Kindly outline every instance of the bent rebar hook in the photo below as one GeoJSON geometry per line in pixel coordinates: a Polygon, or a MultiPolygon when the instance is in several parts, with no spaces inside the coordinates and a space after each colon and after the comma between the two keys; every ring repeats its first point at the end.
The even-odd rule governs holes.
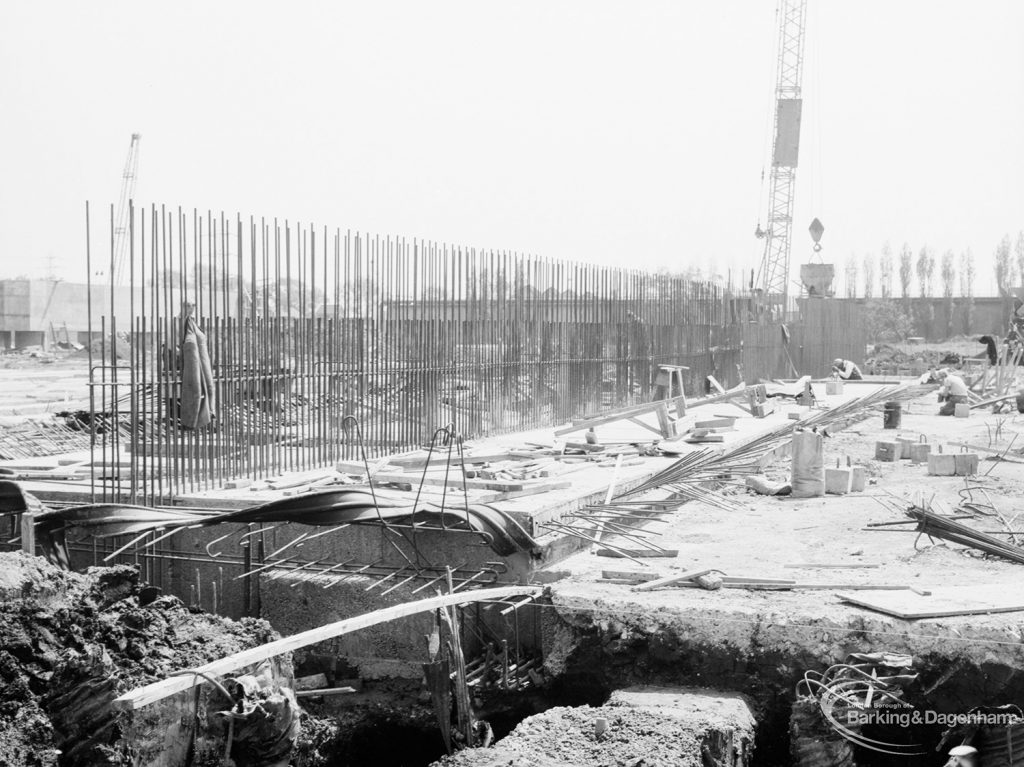
{"type": "Polygon", "coordinates": [[[397,534],[412,545],[418,562],[420,555],[414,541],[410,541],[400,530],[395,530],[391,524],[381,514],[372,479],[365,446],[365,442],[360,422],[355,416],[350,414],[345,416],[342,420],[342,428],[349,422],[354,424],[359,445],[361,458],[367,475],[367,483],[373,502],[375,511],[379,522],[385,529],[383,537],[399,554],[409,565],[418,570],[418,566],[386,533],[397,534]]]}

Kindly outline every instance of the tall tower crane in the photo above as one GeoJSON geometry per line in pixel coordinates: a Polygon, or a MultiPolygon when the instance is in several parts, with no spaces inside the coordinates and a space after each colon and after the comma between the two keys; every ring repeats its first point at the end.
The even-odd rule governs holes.
{"type": "Polygon", "coordinates": [[[766,231],[758,225],[756,235],[765,239],[765,248],[754,286],[763,290],[765,303],[769,306],[777,306],[784,311],[787,304],[795,181],[798,156],[802,101],[801,92],[807,0],[779,0],[779,15],[775,117],[770,182],[770,193],[766,231]]]}
{"type": "Polygon", "coordinates": [[[133,133],[124,169],[120,197],[115,221],[114,236],[113,273],[109,276],[111,284],[121,284],[124,278],[125,262],[129,247],[130,232],[129,227],[130,203],[133,198],[136,184],[141,134],[133,133]]]}

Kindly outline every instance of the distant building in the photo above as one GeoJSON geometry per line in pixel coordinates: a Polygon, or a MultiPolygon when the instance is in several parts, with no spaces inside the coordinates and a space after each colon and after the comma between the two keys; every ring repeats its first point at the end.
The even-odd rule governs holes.
{"type": "MultiPolygon", "coordinates": [[[[16,349],[31,346],[49,347],[55,338],[84,344],[88,339],[88,308],[89,290],[88,285],[41,279],[0,279],[0,346],[7,349],[16,349]]],[[[99,318],[101,304],[106,303],[105,314],[109,314],[110,298],[108,285],[92,286],[93,318],[99,318]]],[[[126,287],[115,289],[115,312],[128,317],[131,290],[126,287]]]]}
{"type": "MultiPolygon", "coordinates": [[[[131,288],[127,286],[91,285],[41,279],[0,279],[0,349],[19,349],[31,346],[40,346],[47,350],[55,341],[85,344],[89,341],[89,300],[91,291],[92,313],[92,335],[94,339],[111,332],[110,317],[115,316],[117,333],[130,333],[132,329],[132,316],[143,316],[143,289],[136,288],[133,306],[131,288]]],[[[233,308],[237,300],[237,293],[231,292],[232,299],[228,306],[233,308]]],[[[171,295],[170,306],[179,303],[175,295],[171,295]]],[[[152,300],[146,290],[145,301],[152,300]]],[[[238,315],[230,310],[228,315],[238,315]]]]}

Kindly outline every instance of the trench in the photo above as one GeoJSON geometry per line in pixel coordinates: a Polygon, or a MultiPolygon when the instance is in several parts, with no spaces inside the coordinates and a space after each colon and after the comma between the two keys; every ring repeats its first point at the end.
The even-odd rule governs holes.
{"type": "MultiPolygon", "coordinates": [[[[663,687],[697,687],[742,694],[751,702],[757,725],[752,767],[771,767],[791,764],[790,719],[797,684],[806,669],[821,669],[840,652],[877,652],[878,644],[854,633],[841,646],[777,648],[770,643],[741,647],[727,641],[707,641],[684,628],[661,626],[652,630],[622,622],[576,616],[569,620],[558,616],[545,626],[546,649],[556,657],[557,672],[548,675],[543,686],[523,692],[495,692],[477,701],[476,715],[491,724],[497,744],[525,719],[556,707],[597,707],[606,703],[613,691],[640,685],[663,687]]],[[[1014,653],[967,652],[952,632],[947,645],[937,641],[927,652],[913,654],[917,680],[906,688],[906,701],[922,712],[965,712],[976,707],[1024,700],[1024,669],[1014,653]]],[[[385,715],[379,710],[365,710],[365,719],[347,734],[346,745],[321,764],[427,766],[441,759],[445,752],[429,704],[404,705],[397,695],[385,715]]],[[[947,726],[940,722],[895,722],[864,726],[861,734],[888,743],[922,746],[926,753],[916,756],[885,754],[858,747],[853,751],[856,765],[945,765],[947,752],[935,750],[947,726]]]]}
{"type": "MultiPolygon", "coordinates": [[[[752,702],[757,722],[753,767],[768,767],[792,764],[789,726],[796,688],[806,669],[821,670],[847,653],[880,651],[880,645],[866,634],[850,633],[844,642],[826,646],[792,643],[780,648],[772,641],[759,642],[756,635],[763,627],[753,627],[754,643],[741,646],[726,639],[716,642],[694,634],[692,623],[701,621],[701,616],[689,616],[690,625],[647,627],[577,615],[548,628],[549,651],[560,655],[560,673],[551,681],[551,688],[563,692],[563,700],[577,699],[575,705],[601,705],[614,690],[637,686],[696,687],[743,694],[752,702]]],[[[947,728],[944,718],[973,708],[1024,702],[1024,671],[1019,633],[1015,642],[990,643],[979,637],[976,644],[964,643],[963,633],[954,627],[949,630],[947,642],[934,641],[926,652],[912,652],[917,679],[905,688],[905,701],[923,714],[922,718],[944,721],[896,721],[864,726],[862,734],[888,743],[919,744],[928,752],[919,756],[895,755],[854,748],[857,765],[944,765],[949,757],[935,750],[947,728]]],[[[898,645],[893,651],[907,651],[898,645]]]]}

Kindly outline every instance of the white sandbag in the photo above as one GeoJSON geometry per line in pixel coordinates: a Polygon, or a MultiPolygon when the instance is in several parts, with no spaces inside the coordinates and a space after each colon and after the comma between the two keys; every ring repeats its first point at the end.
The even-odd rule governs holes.
{"type": "Polygon", "coordinates": [[[821,434],[808,431],[796,431],[793,437],[792,460],[792,497],[814,497],[823,496],[825,492],[825,485],[823,461],[823,438],[821,434]]]}

